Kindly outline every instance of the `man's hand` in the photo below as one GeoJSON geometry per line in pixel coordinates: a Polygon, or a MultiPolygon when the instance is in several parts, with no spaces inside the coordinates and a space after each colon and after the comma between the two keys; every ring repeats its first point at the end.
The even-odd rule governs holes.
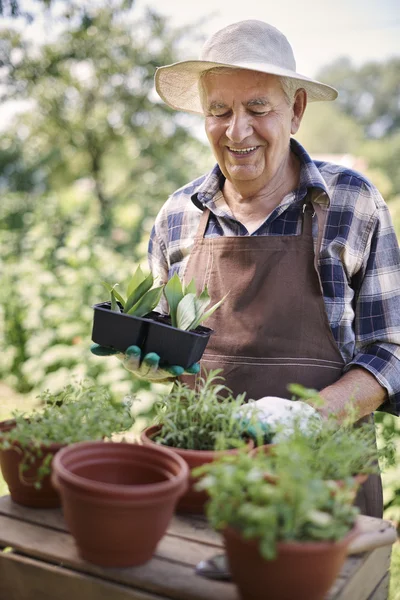
{"type": "Polygon", "coordinates": [[[160,356],[155,353],[149,353],[142,357],[142,352],[138,346],[131,346],[123,353],[108,347],[93,344],[90,351],[97,356],[114,356],[121,361],[126,369],[139,379],[156,383],[171,382],[177,377],[184,374],[196,374],[200,371],[200,367],[199,363],[195,363],[185,370],[183,367],[176,365],[164,365],[160,366],[160,356]]]}
{"type": "Polygon", "coordinates": [[[274,443],[282,441],[288,438],[294,431],[296,426],[305,433],[310,430],[310,427],[319,427],[322,422],[321,418],[317,411],[308,404],[299,400],[295,401],[277,397],[267,396],[255,401],[251,400],[246,404],[240,407],[238,414],[241,418],[246,417],[246,413],[250,415],[254,415],[254,410],[258,422],[255,430],[255,434],[260,427],[264,437],[264,443],[274,443]]]}

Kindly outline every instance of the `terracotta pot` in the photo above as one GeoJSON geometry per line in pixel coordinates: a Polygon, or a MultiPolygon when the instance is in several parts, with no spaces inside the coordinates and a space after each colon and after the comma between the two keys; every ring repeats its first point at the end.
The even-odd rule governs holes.
{"type": "Polygon", "coordinates": [[[272,560],[266,560],[260,555],[257,540],[247,540],[242,537],[239,532],[231,528],[222,531],[232,579],[238,587],[242,600],[264,600],[268,597],[274,600],[323,600],[338,575],[345,560],[348,547],[351,541],[357,534],[356,528],[352,529],[346,537],[337,542],[282,542],[277,544],[277,557],[272,560]]]}
{"type": "MultiPolygon", "coordinates": [[[[170,450],[177,454],[185,460],[190,470],[207,463],[209,463],[226,454],[236,454],[239,450],[233,449],[222,451],[190,450],[167,446],[170,450]]],[[[204,508],[208,498],[206,491],[195,491],[194,486],[197,480],[190,475],[188,491],[181,497],[176,508],[177,512],[186,512],[198,514],[204,513],[204,508]]],[[[162,425],[154,425],[147,428],[141,433],[140,438],[142,444],[165,448],[167,447],[156,443],[152,439],[161,431],[162,425]]],[[[253,441],[249,439],[248,446],[249,451],[255,446],[253,441]]]]}
{"type": "MultiPolygon", "coordinates": [[[[38,479],[38,470],[48,455],[54,456],[64,445],[60,444],[54,444],[40,447],[43,454],[41,457],[37,457],[27,470],[22,472],[19,467],[23,461],[25,451],[18,442],[14,441],[10,449],[6,450],[0,450],[0,464],[3,477],[7,484],[12,500],[17,503],[26,506],[36,508],[52,508],[61,506],[61,501],[58,493],[51,483],[50,475],[46,475],[41,481],[41,485],[40,489],[36,489],[34,484],[38,479]]],[[[9,431],[15,427],[15,420],[8,420],[0,423],[0,439],[1,437],[1,432],[9,431]]]]}
{"type": "Polygon", "coordinates": [[[140,565],[150,560],[172,517],[177,500],[184,493],[188,484],[189,470],[184,460],[168,449],[129,443],[91,441],[72,444],[59,452],[53,461],[53,482],[60,492],[65,519],[82,558],[103,567],[124,567],[140,565]]]}

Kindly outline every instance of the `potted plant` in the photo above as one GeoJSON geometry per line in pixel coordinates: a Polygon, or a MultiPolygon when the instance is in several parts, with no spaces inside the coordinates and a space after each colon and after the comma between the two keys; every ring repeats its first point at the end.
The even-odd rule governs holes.
{"type": "Polygon", "coordinates": [[[322,600],[337,576],[345,559],[347,548],[357,531],[355,524],[358,511],[352,504],[355,483],[348,479],[342,487],[332,481],[327,481],[314,474],[311,464],[299,462],[293,452],[289,454],[278,452],[287,444],[277,444],[272,454],[258,453],[252,456],[241,452],[234,456],[226,456],[195,470],[194,475],[200,478],[196,488],[207,491],[210,499],[206,507],[207,516],[212,526],[222,532],[230,572],[243,600],[264,600],[267,595],[275,600],[286,600],[294,598],[306,598],[310,600],[322,600]],[[272,470],[271,455],[275,456],[274,468],[276,477],[271,479],[264,475],[272,470]]]}
{"type": "MultiPolygon", "coordinates": [[[[212,461],[224,454],[235,454],[241,446],[250,451],[254,446],[254,440],[249,438],[249,431],[257,432],[257,423],[248,412],[245,417],[240,415],[239,408],[243,404],[245,393],[233,398],[231,391],[223,383],[223,378],[219,376],[220,370],[211,370],[200,378],[195,390],[180,382],[176,383],[170,392],[162,395],[157,399],[152,408],[152,424],[141,433],[141,440],[143,444],[159,445],[167,447],[184,458],[190,469],[212,461]]],[[[188,491],[181,497],[176,510],[183,512],[202,513],[207,499],[207,494],[194,488],[197,479],[191,477],[188,491]]]]}
{"type": "Polygon", "coordinates": [[[104,567],[124,567],[140,565],[150,560],[172,517],[177,500],[187,487],[189,471],[186,463],[181,457],[166,448],[121,442],[115,443],[89,441],[75,443],[61,450],[54,458],[52,479],[61,496],[64,516],[69,529],[75,540],[79,553],[84,559],[104,567]]]}
{"type": "Polygon", "coordinates": [[[92,333],[92,340],[100,345],[114,348],[123,352],[131,345],[143,346],[147,329],[147,320],[142,317],[151,313],[158,304],[160,300],[164,286],[154,287],[154,282],[152,274],[145,276],[139,266],[128,284],[125,297],[117,291],[118,283],[112,286],[105,282],[103,283],[110,294],[110,300],[94,305],[94,311],[92,333]]]}
{"type": "Polygon", "coordinates": [[[3,476],[8,486],[12,500],[19,504],[39,508],[55,507],[60,505],[60,498],[50,481],[51,463],[56,453],[64,446],[78,441],[89,440],[99,440],[110,438],[113,433],[121,432],[129,429],[134,422],[131,412],[131,400],[127,399],[122,402],[114,401],[106,387],[84,383],[66,386],[61,392],[53,393],[46,391],[39,395],[39,400],[43,403],[27,415],[15,410],[12,419],[0,423],[0,463],[3,476]]]}
{"type": "MultiPolygon", "coordinates": [[[[293,444],[296,444],[296,438],[300,438],[298,443],[299,447],[298,452],[303,454],[303,459],[311,464],[315,472],[322,478],[327,480],[331,479],[340,482],[349,477],[354,479],[358,485],[366,481],[369,475],[379,473],[379,466],[383,468],[394,464],[396,450],[391,440],[377,449],[375,434],[375,426],[373,421],[369,419],[358,420],[358,414],[350,400],[344,416],[339,420],[336,415],[330,415],[327,419],[310,421],[307,432],[302,431],[296,426],[293,435],[293,444]]],[[[292,384],[289,389],[297,396],[310,399],[317,405],[322,405],[323,401],[316,390],[308,389],[292,384]]]]}
{"type": "Polygon", "coordinates": [[[138,345],[145,353],[154,352],[160,355],[164,363],[181,366],[186,368],[200,360],[213,330],[200,325],[223,303],[225,297],[209,308],[210,297],[206,288],[198,295],[194,279],[186,287],[175,273],[165,286],[152,287],[154,283],[152,274],[145,276],[139,266],[128,286],[126,298],[116,291],[116,285],[105,284],[111,295],[111,301],[94,305],[94,316],[92,334],[92,340],[100,345],[112,347],[122,352],[132,345],[138,345]],[[160,300],[163,293],[168,305],[169,314],[164,315],[154,311],[160,300]]]}

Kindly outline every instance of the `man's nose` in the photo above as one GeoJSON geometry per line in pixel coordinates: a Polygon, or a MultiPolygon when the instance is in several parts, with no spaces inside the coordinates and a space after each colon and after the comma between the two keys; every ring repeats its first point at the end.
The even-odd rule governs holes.
{"type": "Polygon", "coordinates": [[[250,116],[242,113],[235,113],[231,116],[226,132],[227,137],[232,141],[238,143],[242,141],[252,133],[252,128],[250,122],[250,116]]]}

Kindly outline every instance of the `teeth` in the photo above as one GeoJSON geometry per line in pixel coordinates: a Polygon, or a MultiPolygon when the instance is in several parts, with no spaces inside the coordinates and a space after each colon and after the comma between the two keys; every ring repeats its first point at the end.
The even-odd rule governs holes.
{"type": "Polygon", "coordinates": [[[242,154],[246,154],[256,149],[256,147],[254,147],[243,149],[238,149],[230,148],[229,146],[229,150],[235,153],[242,154]]]}

